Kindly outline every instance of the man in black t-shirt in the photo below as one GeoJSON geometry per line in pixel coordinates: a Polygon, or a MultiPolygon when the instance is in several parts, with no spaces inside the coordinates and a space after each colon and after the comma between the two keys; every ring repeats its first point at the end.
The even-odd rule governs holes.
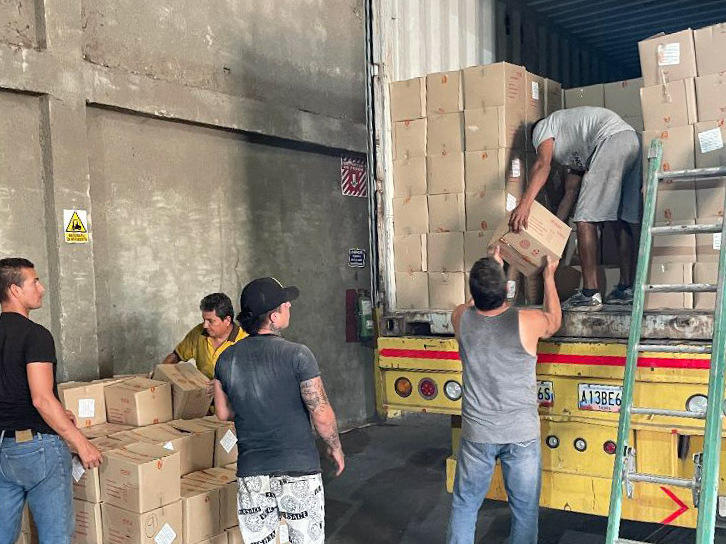
{"type": "Polygon", "coordinates": [[[74,526],[71,477],[72,461],[67,441],[77,452],[86,469],[100,466],[101,454],[76,427],[72,414],[64,410],[57,397],[55,376],[56,358],[53,338],[48,330],[28,319],[30,311],[41,307],[45,290],[37,276],[32,262],[22,258],[0,259],[0,454],[2,461],[0,480],[0,544],[14,544],[19,534],[22,510],[26,499],[37,527],[40,542],[70,544],[74,526]]]}
{"type": "Polygon", "coordinates": [[[239,324],[251,335],[231,346],[220,355],[215,370],[215,403],[217,416],[224,421],[234,419],[238,443],[239,526],[244,542],[274,542],[281,517],[285,518],[290,542],[302,544],[322,544],[324,540],[324,498],[319,456],[310,427],[310,419],[327,446],[327,451],[336,466],[336,476],[343,472],[345,464],[335,416],[324,389],[316,359],[308,347],[282,339],[280,332],[289,326],[291,300],[297,298],[299,291],[294,287],[285,288],[274,278],[259,278],[244,287],[241,297],[241,312],[238,317],[239,324]]]}

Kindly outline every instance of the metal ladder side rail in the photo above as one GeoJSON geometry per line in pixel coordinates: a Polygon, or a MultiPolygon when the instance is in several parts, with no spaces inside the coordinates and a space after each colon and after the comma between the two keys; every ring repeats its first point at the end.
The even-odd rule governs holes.
{"type": "MultiPolygon", "coordinates": [[[[714,540],[719,478],[719,470],[722,434],[722,407],[724,394],[726,359],[726,297],[724,291],[724,277],[726,273],[726,251],[722,245],[719,252],[716,301],[714,312],[714,327],[709,375],[705,428],[704,432],[700,498],[697,519],[696,544],[711,544],[714,540]]],[[[722,222],[721,240],[726,234],[726,222],[722,222]]]]}
{"type": "Polygon", "coordinates": [[[606,544],[615,544],[618,539],[622,510],[623,477],[626,464],[631,420],[630,413],[633,402],[633,390],[639,352],[635,348],[639,345],[644,306],[645,291],[644,286],[648,278],[648,272],[652,243],[651,228],[654,224],[656,199],[658,186],[658,173],[661,169],[662,155],[662,141],[655,139],[651,142],[648,154],[648,166],[641,232],[635,279],[633,286],[633,301],[623,381],[623,386],[616,443],[617,447],[614,464],[610,498],[606,539],[606,544]]]}

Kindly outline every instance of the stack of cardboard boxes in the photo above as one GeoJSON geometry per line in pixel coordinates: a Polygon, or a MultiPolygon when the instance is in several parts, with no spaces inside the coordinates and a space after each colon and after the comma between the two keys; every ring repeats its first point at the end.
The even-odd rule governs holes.
{"type": "MultiPolygon", "coordinates": [[[[726,25],[722,24],[695,30],[687,29],[673,34],[656,36],[638,43],[644,82],[641,92],[641,102],[645,127],[643,134],[644,178],[647,174],[647,150],[653,138],[660,138],[663,143],[662,169],[666,171],[726,165],[724,118],[726,113],[726,57],[721,52],[726,51],[726,25]]],[[[712,283],[716,281],[716,265],[721,235],[656,236],[653,247],[653,262],[648,280],[652,283],[712,283]]],[[[685,225],[697,223],[716,223],[722,221],[725,191],[724,178],[704,181],[661,183],[657,197],[656,225],[685,225]]],[[[646,308],[713,308],[714,294],[661,293],[646,295],[646,308]]]]}
{"type": "MultiPolygon", "coordinates": [[[[102,451],[104,458],[100,468],[85,471],[77,458],[73,463],[75,526],[73,542],[77,544],[96,544],[112,542],[118,544],[184,543],[189,544],[241,542],[237,521],[236,484],[237,440],[233,424],[207,415],[211,400],[206,391],[206,378],[192,365],[159,365],[154,374],[154,380],[139,376],[59,384],[59,396],[66,409],[72,410],[83,433],[102,451]]],[[[37,536],[26,510],[20,542],[25,543],[37,542],[37,536]]]]}
{"type": "Polygon", "coordinates": [[[527,169],[527,127],[552,111],[561,108],[561,89],[558,83],[527,73],[523,67],[498,62],[391,84],[391,115],[393,123],[394,175],[393,219],[394,223],[394,259],[396,275],[396,306],[401,309],[449,309],[464,301],[468,290],[466,273],[477,259],[483,256],[496,227],[515,206],[524,189],[527,169]]]}
{"type": "Polygon", "coordinates": [[[638,132],[643,132],[643,118],[640,105],[639,92],[644,83],[642,78],[625,80],[564,90],[564,100],[566,109],[582,106],[588,106],[603,107],[615,112],[638,132]]]}

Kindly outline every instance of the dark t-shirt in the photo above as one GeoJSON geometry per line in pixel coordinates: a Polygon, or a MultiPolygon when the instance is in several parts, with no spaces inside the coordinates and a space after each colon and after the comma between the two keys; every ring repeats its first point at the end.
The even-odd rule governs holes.
{"type": "Polygon", "coordinates": [[[307,474],[320,472],[320,460],[311,428],[309,413],[301,397],[300,382],[320,376],[319,368],[316,360],[310,349],[303,345],[291,342],[275,335],[259,335],[248,337],[227,348],[219,357],[215,370],[215,378],[220,381],[234,411],[238,445],[237,477],[269,474],[307,474]]]}
{"type": "Polygon", "coordinates": [[[2,312],[0,316],[0,430],[24,430],[29,429],[36,432],[56,434],[43,419],[33,405],[28,382],[26,365],[35,362],[48,362],[53,364],[54,383],[52,387],[57,398],[57,392],[55,378],[56,358],[54,342],[51,333],[45,328],[20,314],[12,312],[2,312]]]}

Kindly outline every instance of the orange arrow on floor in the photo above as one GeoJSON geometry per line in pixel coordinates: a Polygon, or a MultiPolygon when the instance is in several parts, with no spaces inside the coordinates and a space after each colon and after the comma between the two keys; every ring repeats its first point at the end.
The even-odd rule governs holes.
{"type": "Polygon", "coordinates": [[[669,524],[689,509],[687,505],[680,500],[674,493],[661,485],[660,489],[672,500],[680,507],[665,518],[659,523],[663,524],[669,524]]]}

